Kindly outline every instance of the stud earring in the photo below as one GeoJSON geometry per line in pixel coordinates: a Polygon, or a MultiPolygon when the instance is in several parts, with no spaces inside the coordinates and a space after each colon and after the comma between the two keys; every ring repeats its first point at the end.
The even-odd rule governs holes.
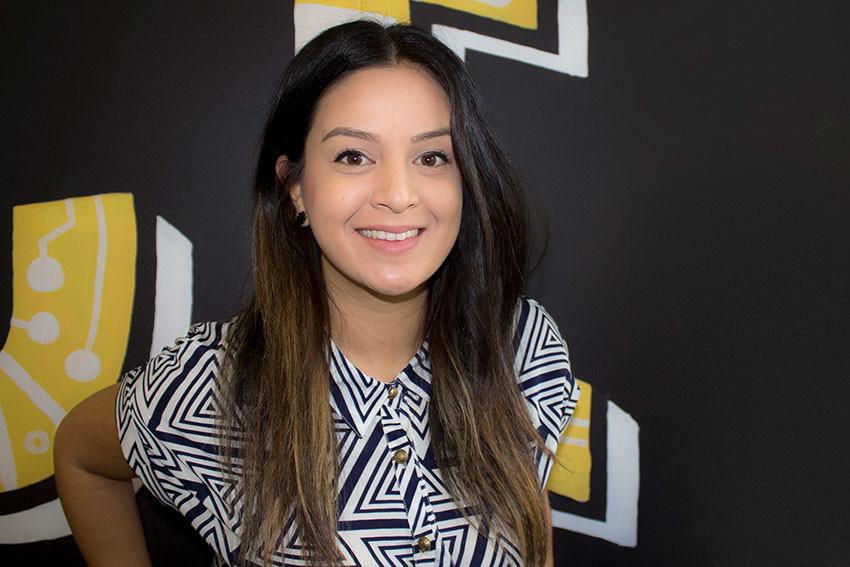
{"type": "Polygon", "coordinates": [[[307,220],[307,216],[305,211],[301,210],[297,214],[295,218],[295,221],[298,226],[304,226],[307,220]]]}

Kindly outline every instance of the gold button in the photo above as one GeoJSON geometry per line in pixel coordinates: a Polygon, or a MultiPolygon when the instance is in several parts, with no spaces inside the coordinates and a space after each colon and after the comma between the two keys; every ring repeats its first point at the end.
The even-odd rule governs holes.
{"type": "Polygon", "coordinates": [[[426,552],[430,550],[431,544],[430,540],[425,536],[419,538],[417,543],[418,547],[422,552],[426,552]]]}
{"type": "Polygon", "coordinates": [[[388,398],[391,399],[395,398],[398,394],[398,389],[394,386],[389,389],[388,396],[388,398]]]}
{"type": "Polygon", "coordinates": [[[408,459],[408,455],[407,451],[403,449],[399,449],[394,453],[393,458],[395,462],[400,464],[405,463],[408,459]]]}

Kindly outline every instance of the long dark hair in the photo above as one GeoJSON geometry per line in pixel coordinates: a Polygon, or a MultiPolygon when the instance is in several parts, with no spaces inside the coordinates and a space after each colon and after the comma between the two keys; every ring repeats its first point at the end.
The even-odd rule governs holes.
{"type": "Polygon", "coordinates": [[[329,308],[320,265],[320,252],[309,230],[297,226],[289,190],[302,174],[304,145],[318,101],[330,86],[352,72],[365,68],[411,65],[430,75],[446,91],[451,104],[452,145],[463,180],[463,211],[458,239],[444,264],[431,281],[423,334],[428,339],[432,376],[429,422],[434,453],[447,487],[476,528],[490,537],[501,535],[517,542],[528,565],[543,565],[548,550],[544,495],[538,482],[533,452],[546,450],[531,421],[515,380],[513,327],[516,308],[524,286],[529,251],[524,182],[496,140],[484,113],[482,100],[458,56],[428,33],[403,24],[386,28],[374,22],[358,21],[329,29],[307,44],[288,66],[265,128],[255,177],[252,257],[254,292],[230,329],[221,398],[223,436],[238,489],[242,524],[242,558],[267,558],[287,542],[286,528],[293,513],[301,539],[316,564],[337,564],[340,558],[336,542],[338,450],[329,403],[329,308]],[[281,154],[289,158],[290,168],[279,180],[275,165],[281,154]]]}

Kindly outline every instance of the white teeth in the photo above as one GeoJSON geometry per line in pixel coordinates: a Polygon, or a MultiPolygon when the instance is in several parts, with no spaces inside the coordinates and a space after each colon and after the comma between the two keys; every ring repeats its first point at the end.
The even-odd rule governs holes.
{"type": "Polygon", "coordinates": [[[366,238],[390,241],[403,241],[409,238],[411,238],[419,234],[419,229],[412,229],[408,231],[400,233],[396,233],[379,230],[369,230],[363,229],[357,231],[366,238]]]}

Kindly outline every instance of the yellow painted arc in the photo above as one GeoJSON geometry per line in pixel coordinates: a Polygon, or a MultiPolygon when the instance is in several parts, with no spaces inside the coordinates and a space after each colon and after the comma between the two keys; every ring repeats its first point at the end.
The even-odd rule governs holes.
{"type": "Polygon", "coordinates": [[[384,15],[392,18],[401,23],[410,22],[410,9],[409,0],[311,0],[307,1],[301,0],[295,0],[295,5],[304,4],[313,4],[323,6],[342,8],[347,10],[351,10],[362,13],[371,13],[384,15]]]}
{"type": "Polygon", "coordinates": [[[589,441],[591,422],[591,410],[592,388],[590,384],[583,381],[576,380],[582,392],[572,417],[566,429],[562,434],[557,447],[555,460],[547,484],[548,490],[580,502],[587,502],[590,497],[590,475],[592,462],[589,441]]]}
{"type": "Polygon", "coordinates": [[[12,325],[0,355],[0,474],[0,491],[7,491],[29,485],[53,475],[52,442],[57,424],[69,409],[93,392],[115,382],[119,375],[126,351],[135,286],[136,224],[132,194],[114,193],[17,206],[13,208],[12,325]]]}
{"type": "Polygon", "coordinates": [[[427,3],[436,4],[460,11],[469,13],[529,29],[537,29],[538,9],[537,0],[418,0],[427,3]]]}

